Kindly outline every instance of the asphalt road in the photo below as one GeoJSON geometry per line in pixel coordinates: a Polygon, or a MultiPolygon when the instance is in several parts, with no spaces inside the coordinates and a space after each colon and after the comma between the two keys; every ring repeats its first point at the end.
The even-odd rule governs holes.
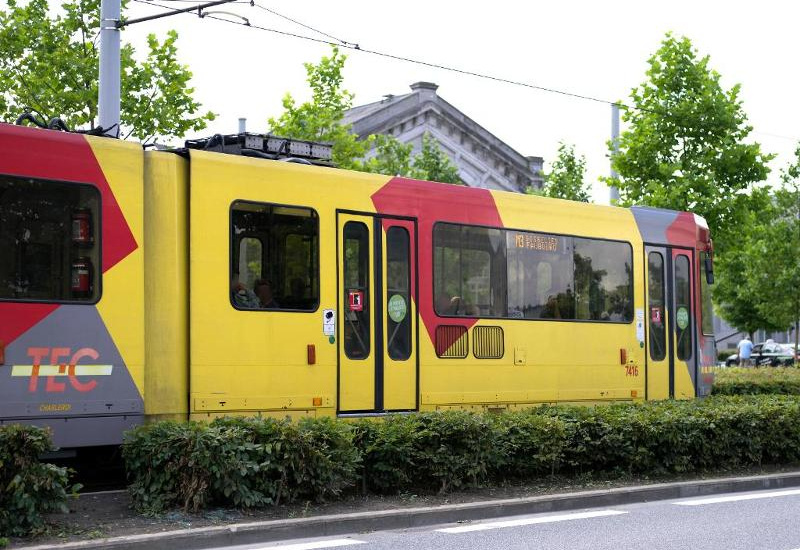
{"type": "Polygon", "coordinates": [[[426,527],[415,529],[380,531],[333,537],[275,542],[253,545],[228,547],[228,550],[306,550],[332,548],[351,548],[355,550],[410,549],[461,550],[465,549],[586,550],[625,550],[629,549],[666,550],[693,549],[748,550],[800,550],[800,489],[783,489],[757,492],[724,494],[705,497],[514,517],[426,527]]]}

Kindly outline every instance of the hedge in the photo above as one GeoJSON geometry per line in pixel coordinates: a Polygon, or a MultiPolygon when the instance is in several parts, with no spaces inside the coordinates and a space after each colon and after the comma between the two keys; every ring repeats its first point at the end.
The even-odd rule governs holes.
{"type": "Polygon", "coordinates": [[[760,367],[758,368],[720,368],[715,370],[715,378],[712,393],[718,395],[752,395],[757,394],[800,395],[800,368],[794,367],[760,367]]]}
{"type": "Polygon", "coordinates": [[[208,424],[163,423],[140,427],[128,434],[123,450],[129,474],[134,505],[143,512],[158,512],[176,505],[195,511],[212,504],[242,507],[257,507],[302,500],[334,498],[357,487],[386,494],[404,491],[442,492],[507,480],[536,480],[555,474],[570,476],[586,473],[655,475],[725,470],[764,464],[794,464],[800,462],[800,398],[781,396],[746,396],[586,407],[548,406],[497,415],[457,411],[420,413],[352,423],[329,419],[306,419],[296,423],[266,419],[221,419],[208,424]]]}
{"type": "Polygon", "coordinates": [[[301,498],[318,500],[337,495],[357,481],[357,470],[360,463],[360,453],[353,443],[354,431],[350,425],[327,418],[302,420],[298,423],[258,418],[222,418],[208,424],[163,422],[140,427],[128,433],[122,451],[131,483],[129,489],[135,507],[143,513],[155,513],[176,506],[195,511],[213,504],[230,505],[246,508],[291,502],[301,498]]]}
{"type": "Polygon", "coordinates": [[[67,511],[67,498],[78,490],[79,486],[69,486],[69,469],[41,462],[39,458],[43,453],[53,450],[48,429],[13,424],[0,426],[0,541],[7,536],[22,536],[34,533],[44,527],[43,514],[54,511],[67,511]]]}

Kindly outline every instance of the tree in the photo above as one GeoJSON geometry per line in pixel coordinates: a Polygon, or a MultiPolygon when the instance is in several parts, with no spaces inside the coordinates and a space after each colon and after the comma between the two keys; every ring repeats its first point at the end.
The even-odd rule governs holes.
{"type": "Polygon", "coordinates": [[[552,164],[551,172],[543,174],[544,180],[544,186],[541,192],[531,191],[533,193],[549,197],[584,202],[590,202],[590,191],[588,186],[585,182],[585,156],[576,157],[574,146],[560,141],[558,151],[558,157],[552,164]]]}
{"type": "Polygon", "coordinates": [[[414,157],[411,169],[409,175],[413,178],[446,183],[463,184],[458,173],[458,169],[441,149],[436,141],[427,131],[423,136],[421,151],[414,157]]]}
{"type": "Polygon", "coordinates": [[[709,56],[700,58],[688,38],[677,38],[668,33],[659,50],[649,60],[648,80],[631,92],[632,108],[625,110],[622,119],[629,127],[619,138],[619,153],[611,153],[612,163],[621,178],[615,182],[620,191],[620,203],[627,206],[639,204],[694,212],[704,217],[708,222],[719,251],[723,251],[732,240],[748,208],[747,192],[755,182],[763,181],[768,173],[767,163],[773,156],[762,153],[759,143],[744,143],[751,130],[739,99],[740,85],[735,85],[726,92],[720,84],[720,75],[709,67],[709,56]]]}
{"type": "Polygon", "coordinates": [[[375,151],[375,155],[367,160],[363,165],[362,169],[367,172],[398,176],[406,176],[410,173],[412,160],[411,153],[413,148],[413,144],[404,144],[392,136],[382,135],[376,135],[373,140],[375,151]]]}
{"type": "Polygon", "coordinates": [[[760,224],[755,226],[745,256],[749,258],[747,275],[751,286],[757,293],[758,297],[757,307],[760,313],[782,329],[792,325],[795,329],[795,344],[798,344],[800,321],[800,144],[795,151],[796,159],[782,173],[783,188],[775,191],[772,202],[765,212],[760,224]]]}
{"type": "Polygon", "coordinates": [[[347,57],[334,46],[330,57],[324,56],[318,64],[306,63],[307,80],[312,92],[311,100],[298,105],[293,97],[287,92],[282,101],[284,112],[277,118],[270,118],[268,122],[271,132],[282,137],[327,142],[333,144],[332,159],[339,167],[354,169],[361,167],[359,159],[363,157],[370,145],[369,140],[359,141],[355,135],[349,132],[351,126],[342,124],[345,112],[352,106],[353,94],[342,88],[343,77],[342,70],[347,57]]]}
{"type": "Polygon", "coordinates": [[[764,315],[758,305],[764,297],[749,276],[751,258],[749,253],[757,222],[756,214],[751,212],[747,221],[738,235],[736,244],[724,254],[716,257],[714,263],[716,275],[713,290],[714,301],[718,304],[716,312],[731,325],[753,337],[754,332],[759,329],[771,330],[780,330],[784,328],[773,321],[768,315],[764,315]]]}
{"type": "Polygon", "coordinates": [[[304,63],[312,95],[310,100],[299,105],[289,92],[284,96],[283,103],[284,112],[278,118],[270,118],[268,122],[271,133],[284,137],[332,143],[333,149],[333,161],[338,167],[376,173],[404,176],[448,183],[461,183],[457,170],[432,137],[425,133],[421,152],[411,158],[412,145],[402,143],[392,136],[370,135],[363,139],[350,132],[351,126],[343,123],[345,112],[351,108],[354,95],[343,88],[343,77],[342,73],[347,56],[340,53],[337,47],[333,46],[331,57],[324,56],[318,64],[304,63]],[[373,145],[376,150],[375,155],[366,160],[361,160],[373,145]]]}
{"type": "Polygon", "coordinates": [[[375,144],[376,154],[366,161],[359,169],[368,172],[407,177],[444,183],[463,184],[458,173],[458,169],[441,149],[435,139],[426,132],[423,136],[421,151],[412,158],[411,153],[413,149],[413,144],[404,144],[392,136],[380,135],[369,136],[375,144]]]}
{"type": "MultiPolygon", "coordinates": [[[[99,0],[67,0],[62,6],[63,14],[50,17],[48,0],[32,0],[22,7],[16,0],[8,0],[8,9],[0,12],[0,118],[10,122],[27,110],[44,120],[59,117],[72,127],[87,125],[96,126],[98,94],[97,84],[99,63],[97,43],[99,28],[99,0]]],[[[194,88],[187,87],[192,73],[177,61],[177,33],[170,31],[163,43],[153,35],[148,35],[148,52],[144,61],[137,61],[133,47],[125,44],[121,49],[121,137],[133,136],[143,142],[161,138],[182,137],[187,131],[203,129],[214,116],[212,112],[200,113],[200,104],[193,99],[194,88]]]]}

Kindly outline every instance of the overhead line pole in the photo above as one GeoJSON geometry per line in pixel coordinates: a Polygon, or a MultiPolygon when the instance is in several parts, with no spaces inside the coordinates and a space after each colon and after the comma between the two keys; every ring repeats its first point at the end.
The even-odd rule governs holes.
{"type": "Polygon", "coordinates": [[[196,11],[198,15],[202,15],[202,9],[232,2],[236,0],[218,0],[182,9],[173,10],[169,12],[123,21],[121,19],[121,0],[101,0],[100,13],[100,41],[99,64],[98,103],[98,123],[107,137],[119,137],[121,83],[120,30],[129,25],[161,18],[181,13],[186,13],[196,11]]]}
{"type": "Polygon", "coordinates": [[[98,123],[107,137],[119,137],[120,107],[120,34],[121,0],[101,0],[100,15],[100,41],[99,64],[98,103],[98,123]]]}

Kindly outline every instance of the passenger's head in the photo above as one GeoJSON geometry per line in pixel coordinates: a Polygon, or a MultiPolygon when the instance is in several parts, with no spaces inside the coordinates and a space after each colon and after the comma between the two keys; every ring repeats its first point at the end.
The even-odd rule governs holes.
{"type": "Polygon", "coordinates": [[[260,302],[264,305],[268,304],[272,301],[273,297],[272,289],[270,281],[266,279],[257,279],[254,285],[254,291],[260,302]]]}

